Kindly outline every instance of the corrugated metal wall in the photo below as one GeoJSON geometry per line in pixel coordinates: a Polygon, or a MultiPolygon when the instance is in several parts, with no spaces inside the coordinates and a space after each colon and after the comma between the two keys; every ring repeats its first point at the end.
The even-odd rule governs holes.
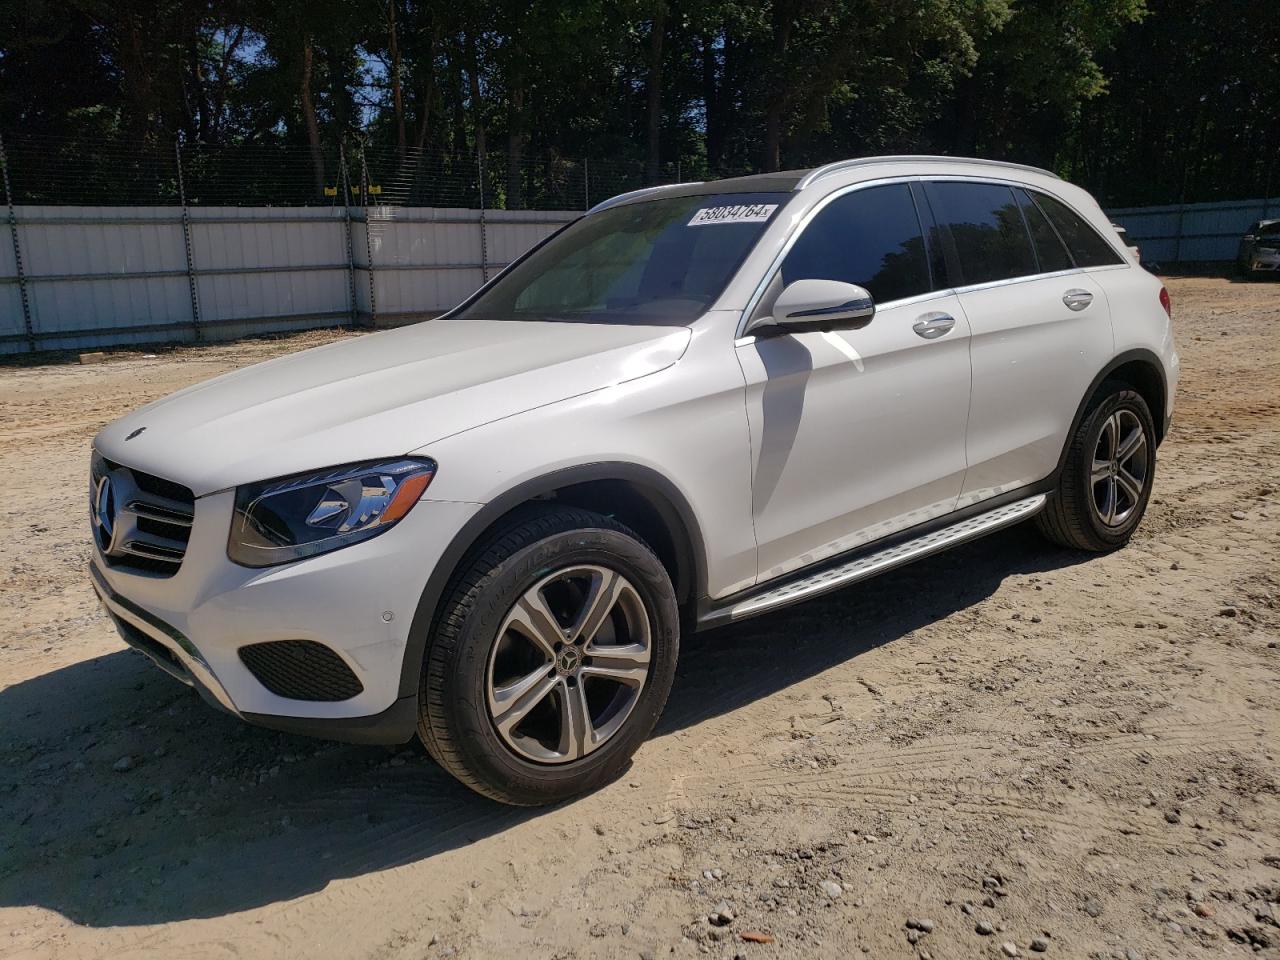
{"type": "Polygon", "coordinates": [[[11,235],[0,246],[0,353],[91,347],[240,336],[252,333],[358,322],[386,322],[433,315],[453,306],[500,268],[579,213],[564,212],[372,207],[359,209],[290,207],[198,207],[185,214],[182,207],[106,207],[20,206],[15,209],[28,307],[24,312],[11,235]],[[28,315],[33,336],[26,336],[28,315]]]}
{"type": "Polygon", "coordinates": [[[1280,198],[1117,209],[1107,211],[1113,222],[1125,227],[1131,244],[1139,245],[1143,264],[1211,263],[1232,261],[1236,257],[1240,239],[1250,224],[1261,219],[1280,217],[1280,198]]]}

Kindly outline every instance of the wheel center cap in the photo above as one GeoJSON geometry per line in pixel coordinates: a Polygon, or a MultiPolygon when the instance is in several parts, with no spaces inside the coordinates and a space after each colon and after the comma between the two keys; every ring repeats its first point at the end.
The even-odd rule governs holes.
{"type": "Polygon", "coordinates": [[[570,646],[563,649],[556,658],[556,668],[558,673],[564,677],[575,672],[582,663],[582,655],[581,650],[574,646],[570,646]]]}

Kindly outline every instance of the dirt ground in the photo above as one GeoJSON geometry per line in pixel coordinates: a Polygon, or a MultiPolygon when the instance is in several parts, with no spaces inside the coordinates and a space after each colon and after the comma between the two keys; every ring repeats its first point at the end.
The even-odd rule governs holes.
{"type": "Polygon", "coordinates": [[[1007,955],[1123,958],[1280,955],[1280,285],[1179,278],[1170,281],[1184,367],[1174,431],[1161,450],[1152,509],[1132,545],[1100,558],[1049,548],[1024,526],[783,613],[689,639],[665,719],[621,781],[551,810],[509,810],[468,793],[415,749],[390,750],[315,742],[251,728],[216,713],[119,641],[89,588],[85,497],[89,439],[102,424],[147,400],[237,366],[343,335],[328,333],[144,355],[117,354],[101,365],[0,366],[0,456],[7,484],[0,521],[0,957],[347,957],[391,960],[448,957],[1002,957],[1007,955]]]}

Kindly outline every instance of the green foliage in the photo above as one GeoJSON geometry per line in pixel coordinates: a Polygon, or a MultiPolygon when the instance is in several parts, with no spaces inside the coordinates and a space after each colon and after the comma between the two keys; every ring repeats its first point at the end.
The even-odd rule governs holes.
{"type": "Polygon", "coordinates": [[[0,5],[0,134],[50,135],[87,146],[112,139],[169,150],[175,138],[209,151],[292,146],[311,159],[314,192],[337,181],[336,144],[358,141],[386,154],[388,171],[413,163],[458,172],[485,150],[487,195],[514,207],[564,189],[585,157],[601,170],[596,197],[628,177],[638,181],[659,157],[662,178],[721,176],[876,152],[940,152],[1002,157],[1053,166],[1122,203],[1262,192],[1272,171],[1280,127],[1280,21],[1268,0],[450,0],[10,0],[0,5]]]}

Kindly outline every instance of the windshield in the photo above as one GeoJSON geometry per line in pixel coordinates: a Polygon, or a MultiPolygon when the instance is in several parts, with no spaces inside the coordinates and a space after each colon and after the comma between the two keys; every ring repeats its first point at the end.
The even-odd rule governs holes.
{"type": "Polygon", "coordinates": [[[613,207],[578,220],[501,277],[490,289],[455,316],[466,319],[505,320],[543,320],[597,323],[679,325],[694,321],[718,296],[773,217],[791,195],[787,193],[731,193],[655,199],[613,207]]]}

